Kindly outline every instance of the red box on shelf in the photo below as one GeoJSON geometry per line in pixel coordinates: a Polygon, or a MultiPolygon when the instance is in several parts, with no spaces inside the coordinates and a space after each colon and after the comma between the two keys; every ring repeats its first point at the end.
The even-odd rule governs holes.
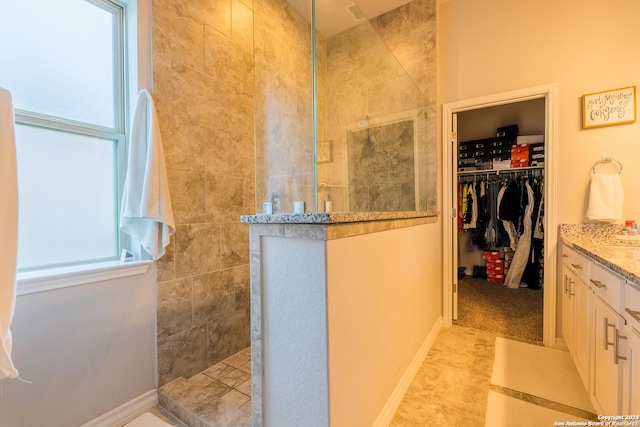
{"type": "Polygon", "coordinates": [[[490,276],[489,275],[487,280],[491,283],[499,284],[503,284],[504,282],[504,275],[500,274],[498,274],[496,275],[490,276]]]}
{"type": "Polygon", "coordinates": [[[497,260],[501,259],[500,258],[500,252],[498,251],[490,251],[486,250],[484,251],[483,252],[483,259],[487,261],[487,262],[497,260]]]}
{"type": "Polygon", "coordinates": [[[512,146],[511,153],[511,167],[514,168],[525,167],[529,166],[529,144],[520,144],[512,146]]]}
{"type": "Polygon", "coordinates": [[[498,274],[502,274],[504,271],[504,263],[500,262],[501,263],[495,262],[493,263],[488,263],[487,266],[487,272],[493,272],[498,274]]]}

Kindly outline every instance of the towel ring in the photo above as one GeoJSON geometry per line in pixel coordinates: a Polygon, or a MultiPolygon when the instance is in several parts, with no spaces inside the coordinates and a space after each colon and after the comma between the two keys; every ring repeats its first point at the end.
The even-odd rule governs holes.
{"type": "Polygon", "coordinates": [[[595,163],[594,164],[592,168],[594,175],[596,172],[596,166],[600,163],[607,163],[616,162],[619,167],[618,175],[619,174],[621,174],[623,167],[621,163],[617,160],[611,157],[603,157],[595,163]]]}

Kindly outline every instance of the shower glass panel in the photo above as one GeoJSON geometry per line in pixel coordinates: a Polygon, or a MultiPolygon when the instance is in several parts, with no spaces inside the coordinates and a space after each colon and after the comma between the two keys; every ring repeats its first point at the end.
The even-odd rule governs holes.
{"type": "MultiPolygon", "coordinates": [[[[333,212],[411,211],[435,209],[436,175],[435,101],[428,101],[389,47],[402,45],[402,32],[390,35],[385,25],[393,23],[397,10],[367,20],[355,4],[334,1],[315,2],[311,0],[268,0],[255,5],[255,30],[257,211],[262,212],[262,202],[280,200],[281,212],[293,212],[293,200],[304,200],[307,212],[323,211],[325,201],[331,201],[333,212]],[[377,31],[386,32],[388,40],[383,40],[377,31]]],[[[422,0],[413,0],[421,5],[427,4],[422,0]]]]}

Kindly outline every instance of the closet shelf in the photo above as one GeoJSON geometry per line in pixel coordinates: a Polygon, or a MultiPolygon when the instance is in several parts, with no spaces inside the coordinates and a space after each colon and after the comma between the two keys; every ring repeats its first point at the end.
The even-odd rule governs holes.
{"type": "Polygon", "coordinates": [[[545,166],[532,166],[528,167],[513,168],[501,169],[488,169],[469,171],[465,171],[457,172],[458,175],[468,175],[487,174],[491,174],[496,173],[494,174],[499,175],[502,173],[516,173],[521,171],[534,170],[543,170],[545,166]]]}

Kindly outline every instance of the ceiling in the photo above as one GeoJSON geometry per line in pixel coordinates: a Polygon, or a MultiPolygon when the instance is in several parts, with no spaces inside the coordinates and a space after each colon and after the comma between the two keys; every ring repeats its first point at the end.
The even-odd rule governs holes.
{"type": "MultiPolygon", "coordinates": [[[[349,6],[357,5],[367,19],[371,19],[388,11],[410,2],[412,0],[316,0],[316,28],[326,37],[330,37],[362,22],[364,18],[359,20],[354,17],[349,10],[349,6]]],[[[291,5],[310,21],[311,11],[311,0],[287,0],[291,5]]]]}

